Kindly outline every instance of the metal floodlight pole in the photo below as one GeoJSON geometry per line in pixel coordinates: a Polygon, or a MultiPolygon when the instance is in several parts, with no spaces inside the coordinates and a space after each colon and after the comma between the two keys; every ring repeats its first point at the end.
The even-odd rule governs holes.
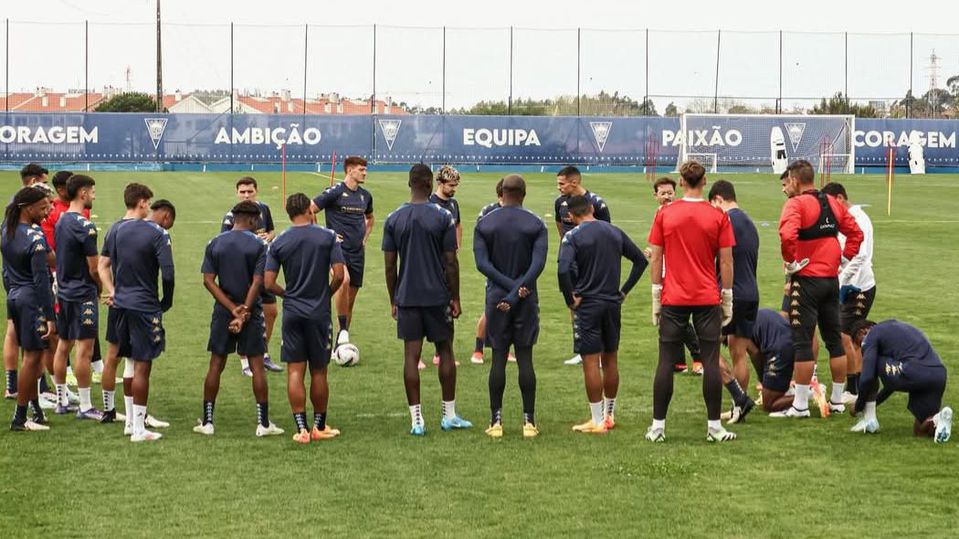
{"type": "Polygon", "coordinates": [[[512,115],[513,85],[513,54],[514,50],[513,39],[514,39],[512,26],[509,27],[509,63],[508,86],[508,102],[507,111],[508,115],[512,115]]]}
{"type": "Polygon", "coordinates": [[[162,79],[162,53],[161,30],[161,11],[160,0],[156,0],[156,112],[162,112],[162,98],[163,94],[162,79]]]}
{"type": "Polygon", "coordinates": [[[717,30],[717,40],[716,63],[716,69],[714,83],[714,113],[718,113],[718,92],[719,80],[720,58],[721,36],[721,30],[717,30]]]}
{"type": "Polygon", "coordinates": [[[576,84],[576,92],[577,116],[581,116],[581,42],[581,28],[577,28],[577,39],[576,62],[577,69],[576,70],[577,77],[576,84]]]}

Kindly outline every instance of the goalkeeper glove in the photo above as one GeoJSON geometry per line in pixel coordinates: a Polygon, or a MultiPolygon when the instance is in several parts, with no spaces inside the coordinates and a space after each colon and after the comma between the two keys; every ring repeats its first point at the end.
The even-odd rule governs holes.
{"type": "Polygon", "coordinates": [[[726,326],[733,320],[733,293],[732,289],[722,289],[721,294],[722,324],[722,326],[726,326]]]}
{"type": "Polygon", "coordinates": [[[793,275],[798,272],[809,264],[809,260],[810,259],[806,258],[799,261],[795,261],[785,264],[785,273],[787,277],[791,277],[793,275]]]}
{"type": "Polygon", "coordinates": [[[662,290],[662,284],[653,284],[651,289],[652,295],[652,322],[654,326],[659,326],[662,306],[661,302],[662,290]]]}
{"type": "Polygon", "coordinates": [[[840,303],[845,303],[846,299],[857,294],[862,290],[852,285],[847,284],[840,287],[839,291],[839,295],[840,303]]]}

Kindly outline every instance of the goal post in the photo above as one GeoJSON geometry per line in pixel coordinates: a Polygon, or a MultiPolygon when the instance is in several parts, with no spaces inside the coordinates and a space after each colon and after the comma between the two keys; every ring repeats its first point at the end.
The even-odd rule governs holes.
{"type": "Polygon", "coordinates": [[[855,147],[853,143],[853,134],[855,130],[855,117],[851,115],[787,115],[683,113],[680,118],[680,130],[675,137],[679,144],[677,167],[687,160],[707,157],[714,161],[709,165],[725,170],[760,171],[783,170],[787,164],[803,158],[814,165],[827,166],[835,172],[853,174],[855,165],[855,147]]]}

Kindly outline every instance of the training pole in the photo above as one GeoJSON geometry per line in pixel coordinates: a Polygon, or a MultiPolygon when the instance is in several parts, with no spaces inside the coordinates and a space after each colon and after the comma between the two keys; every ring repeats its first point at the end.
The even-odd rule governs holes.
{"type": "Polygon", "coordinates": [[[332,154],[331,164],[331,168],[329,184],[330,188],[334,185],[335,179],[336,159],[337,155],[335,151],[332,154]]]}
{"type": "Polygon", "coordinates": [[[286,199],[286,146],[284,143],[281,148],[281,189],[282,199],[285,207],[286,199]]]}
{"type": "Polygon", "coordinates": [[[896,150],[895,146],[889,146],[887,152],[887,216],[891,216],[893,186],[895,174],[895,160],[896,150]]]}

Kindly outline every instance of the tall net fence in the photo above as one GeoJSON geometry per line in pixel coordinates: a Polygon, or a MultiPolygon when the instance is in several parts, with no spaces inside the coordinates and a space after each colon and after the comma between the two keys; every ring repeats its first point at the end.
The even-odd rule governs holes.
{"type": "Polygon", "coordinates": [[[84,22],[50,23],[2,20],[0,49],[3,59],[3,111],[92,111],[116,94],[127,92],[162,93],[162,108],[172,112],[318,114],[461,114],[639,116],[689,113],[787,113],[820,112],[894,118],[959,118],[959,34],[887,34],[762,31],[696,31],[572,29],[365,26],[213,24],[166,22],[161,25],[84,22]]]}

